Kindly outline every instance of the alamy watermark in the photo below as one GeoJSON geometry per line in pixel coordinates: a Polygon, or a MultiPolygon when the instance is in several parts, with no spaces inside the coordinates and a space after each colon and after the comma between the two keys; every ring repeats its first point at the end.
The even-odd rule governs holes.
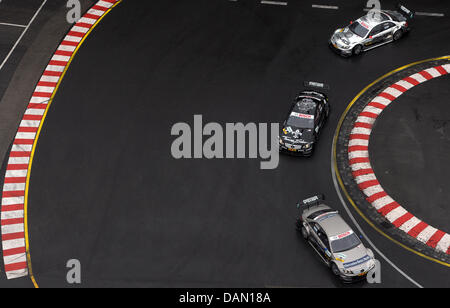
{"type": "Polygon", "coordinates": [[[79,260],[75,259],[71,259],[67,261],[66,266],[69,269],[66,275],[66,279],[67,283],[72,284],[81,284],[81,263],[79,260]]]}
{"type": "Polygon", "coordinates": [[[69,10],[66,16],[66,19],[69,24],[72,24],[78,22],[78,21],[81,17],[81,4],[79,0],[68,0],[66,7],[70,9],[69,10]]]}
{"type": "Polygon", "coordinates": [[[273,169],[277,168],[279,161],[279,123],[249,123],[245,124],[241,123],[226,123],[224,126],[218,123],[212,122],[203,125],[203,120],[202,115],[194,115],[193,128],[187,123],[182,122],[174,124],[171,129],[171,136],[178,136],[173,142],[171,148],[171,154],[176,159],[199,159],[203,158],[210,159],[241,159],[245,158],[252,159],[261,159],[260,166],[261,169],[273,169]]]}

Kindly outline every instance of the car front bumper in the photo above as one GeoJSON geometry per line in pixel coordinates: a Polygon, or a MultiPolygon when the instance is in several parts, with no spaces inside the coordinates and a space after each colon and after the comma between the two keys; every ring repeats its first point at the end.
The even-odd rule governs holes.
{"type": "Polygon", "coordinates": [[[352,49],[342,49],[338,47],[329,40],[328,43],[329,47],[336,53],[342,56],[347,57],[351,56],[352,54],[352,49]]]}
{"type": "Polygon", "coordinates": [[[280,154],[281,153],[296,156],[311,156],[313,151],[313,145],[311,145],[311,147],[307,149],[293,149],[289,148],[284,145],[280,144],[279,147],[280,154]]]}

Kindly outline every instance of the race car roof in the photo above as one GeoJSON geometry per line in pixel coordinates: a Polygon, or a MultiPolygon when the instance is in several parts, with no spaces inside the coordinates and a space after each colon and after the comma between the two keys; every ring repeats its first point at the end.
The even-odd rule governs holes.
{"type": "Polygon", "coordinates": [[[294,107],[292,111],[297,112],[301,114],[312,115],[314,115],[317,107],[317,104],[314,98],[305,97],[301,97],[297,102],[294,107]]]}
{"type": "Polygon", "coordinates": [[[382,11],[379,11],[379,14],[374,14],[370,12],[366,15],[362,17],[357,20],[361,25],[370,30],[371,29],[382,22],[387,21],[392,19],[389,15],[382,11]],[[376,17],[379,16],[379,18],[376,17]]]}
{"type": "Polygon", "coordinates": [[[329,238],[330,237],[342,234],[351,230],[351,229],[348,225],[342,218],[339,214],[335,214],[337,215],[331,215],[325,219],[320,220],[320,219],[316,221],[324,230],[327,234],[329,238]]]}

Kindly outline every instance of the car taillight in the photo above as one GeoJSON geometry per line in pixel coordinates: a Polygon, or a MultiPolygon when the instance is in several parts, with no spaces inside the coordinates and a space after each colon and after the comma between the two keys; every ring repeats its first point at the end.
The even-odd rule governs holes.
{"type": "Polygon", "coordinates": [[[408,23],[406,21],[404,24],[405,27],[408,27],[408,23]]]}

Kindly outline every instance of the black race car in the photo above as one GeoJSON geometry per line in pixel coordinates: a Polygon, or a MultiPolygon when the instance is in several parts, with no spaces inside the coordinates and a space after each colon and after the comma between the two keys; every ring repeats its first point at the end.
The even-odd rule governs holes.
{"type": "Polygon", "coordinates": [[[302,156],[308,156],[312,155],[316,141],[329,115],[330,109],[327,96],[321,92],[306,90],[300,93],[297,97],[294,104],[290,108],[287,118],[283,123],[279,139],[279,146],[280,152],[285,153],[302,156]]]}

